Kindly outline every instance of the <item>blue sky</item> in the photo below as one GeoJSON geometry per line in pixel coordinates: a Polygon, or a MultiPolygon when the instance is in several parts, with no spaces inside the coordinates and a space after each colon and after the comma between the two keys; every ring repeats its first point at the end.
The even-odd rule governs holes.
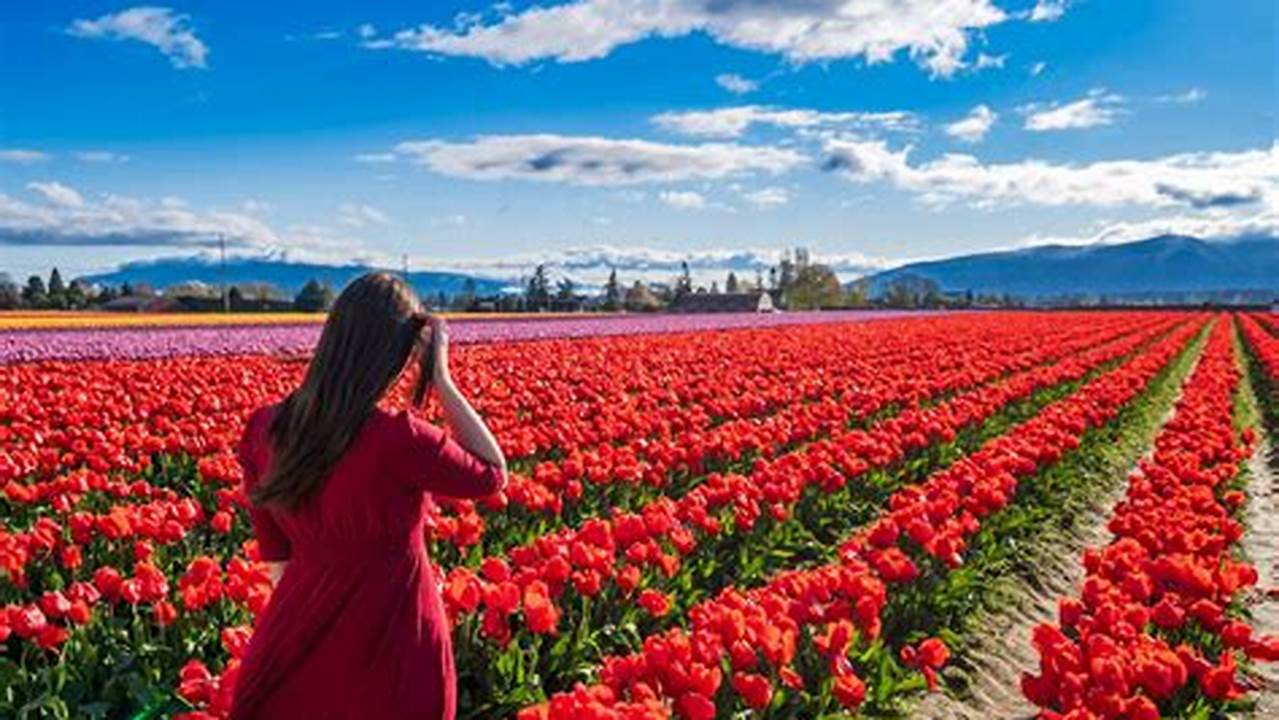
{"type": "Polygon", "coordinates": [[[591,0],[500,3],[252,3],[223,0],[140,7],[114,1],[9,3],[0,11],[0,265],[18,277],[57,264],[73,276],[134,259],[203,252],[220,233],[238,253],[273,253],[332,262],[351,260],[458,269],[514,277],[544,259],[589,282],[616,265],[622,274],[661,276],[683,257],[706,275],[768,262],[784,247],[805,245],[849,276],[898,261],[1047,242],[1121,242],[1172,230],[1213,238],[1278,233],[1275,3],[1180,0],[591,0]]]}

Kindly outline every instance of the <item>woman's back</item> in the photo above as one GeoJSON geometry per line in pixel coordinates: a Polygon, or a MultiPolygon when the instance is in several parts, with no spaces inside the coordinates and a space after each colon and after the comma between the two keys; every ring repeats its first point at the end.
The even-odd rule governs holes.
{"type": "MultiPolygon", "coordinates": [[[[314,496],[297,510],[255,506],[250,509],[263,561],[288,562],[287,571],[258,622],[237,683],[234,718],[452,718],[455,694],[448,624],[423,545],[424,508],[428,493],[469,498],[489,494],[502,485],[501,470],[476,458],[436,428],[407,414],[373,411],[314,496]]],[[[279,406],[257,410],[249,421],[240,450],[248,491],[252,491],[271,463],[269,430],[279,406]]]]}

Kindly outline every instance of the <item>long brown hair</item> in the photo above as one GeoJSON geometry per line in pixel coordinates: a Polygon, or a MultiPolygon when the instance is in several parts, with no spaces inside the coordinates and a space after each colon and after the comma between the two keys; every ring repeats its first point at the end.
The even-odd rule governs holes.
{"type": "MultiPolygon", "coordinates": [[[[334,302],[302,384],[282,402],[269,430],[274,454],[265,478],[252,490],[251,501],[257,505],[272,504],[296,510],[317,492],[379,402],[402,373],[429,318],[411,288],[401,279],[388,273],[368,273],[351,282],[334,302]]],[[[430,377],[430,348],[420,354],[421,369],[413,393],[413,404],[421,405],[430,377]]]]}

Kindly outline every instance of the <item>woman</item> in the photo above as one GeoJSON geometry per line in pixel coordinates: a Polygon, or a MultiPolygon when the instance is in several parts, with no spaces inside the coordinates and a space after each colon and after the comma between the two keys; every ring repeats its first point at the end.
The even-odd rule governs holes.
{"type": "Polygon", "coordinates": [[[502,489],[506,479],[505,458],[488,429],[453,384],[449,374],[447,332],[443,320],[429,320],[409,287],[390,274],[368,274],[352,282],[335,302],[302,384],[278,405],[257,410],[249,420],[239,451],[261,558],[270,564],[276,588],[257,624],[238,677],[231,716],[233,720],[342,719],[452,719],[455,711],[455,678],[448,623],[433,570],[424,550],[424,507],[430,495],[478,498],[502,489]],[[415,353],[421,369],[411,397],[420,405],[430,384],[436,388],[449,434],[404,412],[391,413],[377,407],[415,353]]]}

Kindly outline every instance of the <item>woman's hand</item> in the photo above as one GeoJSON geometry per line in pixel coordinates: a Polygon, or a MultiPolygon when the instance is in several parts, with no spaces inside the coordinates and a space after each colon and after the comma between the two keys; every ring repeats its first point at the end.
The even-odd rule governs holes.
{"type": "Polygon", "coordinates": [[[270,582],[273,588],[278,586],[288,565],[286,560],[281,562],[267,562],[266,565],[270,582]]]}

